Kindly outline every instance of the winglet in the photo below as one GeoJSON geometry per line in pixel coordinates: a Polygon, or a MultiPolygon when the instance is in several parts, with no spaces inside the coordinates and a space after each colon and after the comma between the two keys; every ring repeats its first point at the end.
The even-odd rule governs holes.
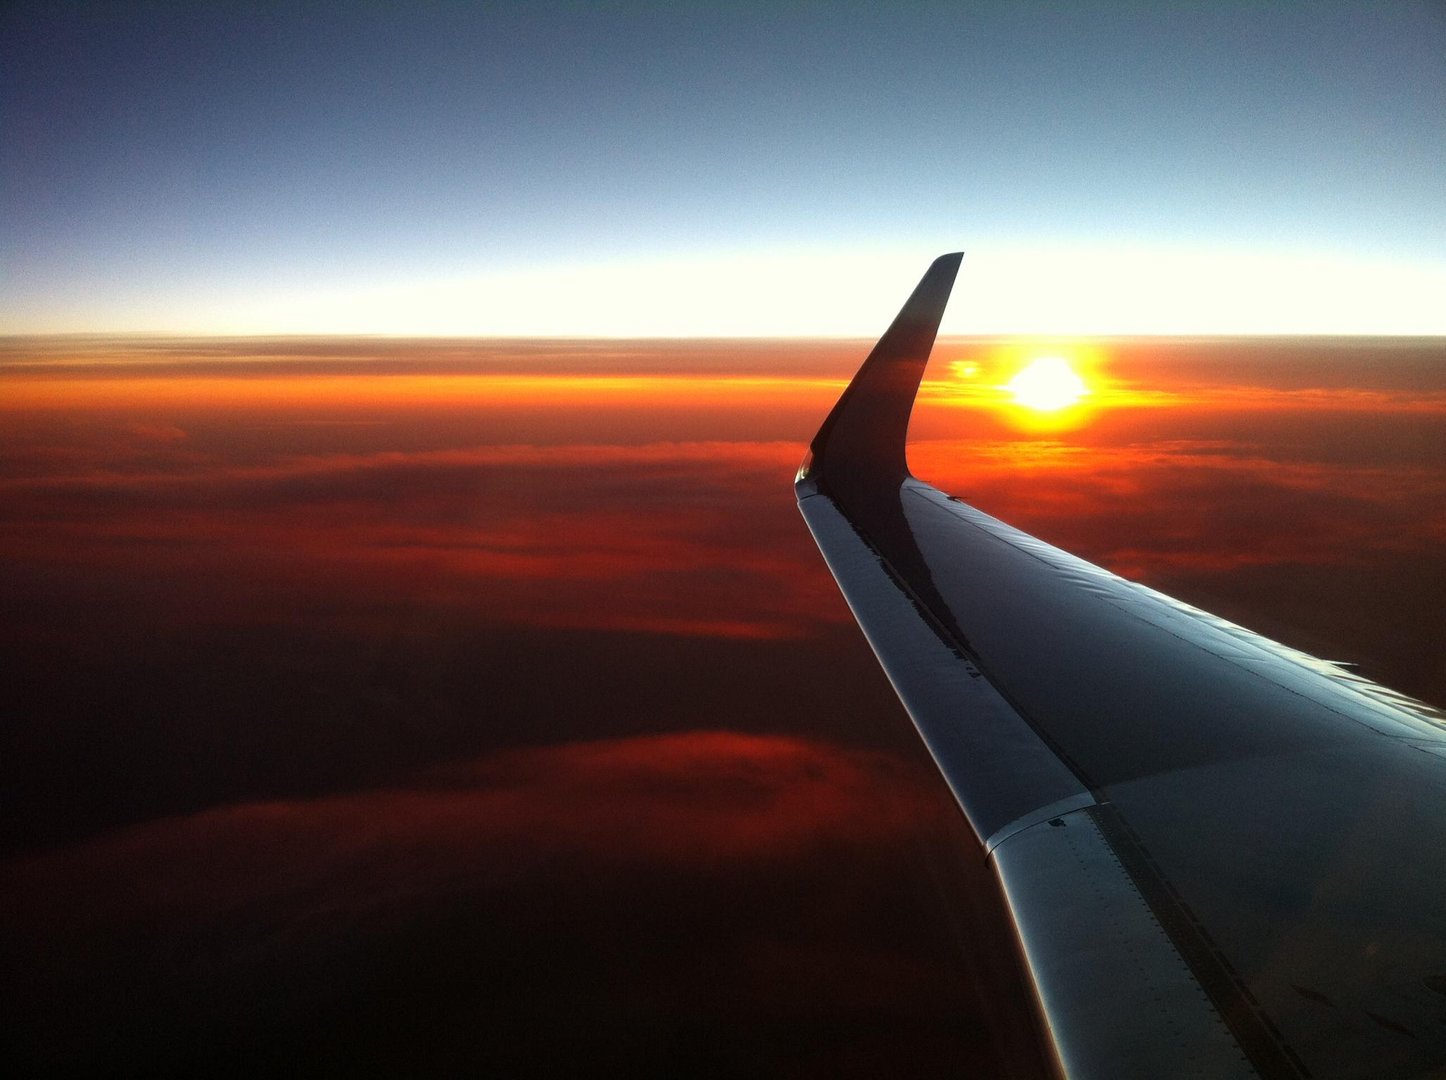
{"type": "Polygon", "coordinates": [[[935,260],[820,427],[798,476],[799,482],[810,481],[815,487],[896,486],[909,476],[905,454],[905,442],[910,414],[963,254],[956,251],[935,260]]]}

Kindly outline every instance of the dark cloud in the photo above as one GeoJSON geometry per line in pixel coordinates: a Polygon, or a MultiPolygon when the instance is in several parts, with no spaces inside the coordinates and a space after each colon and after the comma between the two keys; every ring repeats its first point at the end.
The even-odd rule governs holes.
{"type": "Polygon", "coordinates": [[[919,930],[947,916],[867,882],[961,828],[929,774],[889,756],[795,738],[712,731],[519,749],[420,774],[408,785],[320,799],[241,804],[149,823],[11,864],[0,886],[9,913],[7,991],[24,991],[22,1046],[31,1063],[85,1068],[116,1052],[162,1074],[182,1071],[199,1048],[245,1039],[233,1068],[269,1067],[286,1058],[383,1075],[405,1056],[437,1070],[437,1050],[551,1072],[587,1043],[596,1058],[650,1072],[725,1042],[720,1072],[773,1068],[786,1059],[810,1070],[901,1054],[920,1067],[999,1067],[982,1047],[977,998],[1010,996],[1000,958],[1008,933],[987,914],[990,887],[980,862],[972,872],[945,856],[938,870],[954,883],[953,908],[973,914],[974,958],[964,965],[932,949],[919,930]],[[446,1011],[437,1046],[416,1038],[431,1008],[446,1011]],[[345,1039],[293,1042],[297,1032],[337,1022],[345,1039]],[[569,1018],[559,1042],[532,1048],[559,1009],[569,1018]],[[658,1042],[628,1045],[642,1017],[658,1042]],[[956,1030],[953,1037],[914,1033],[943,1020],[956,1030]],[[562,970],[584,985],[552,985],[562,970]],[[701,981],[681,975],[694,964],[708,975],[701,981]]]}
{"type": "Polygon", "coordinates": [[[694,731],[511,750],[426,770],[401,786],[306,800],[282,800],[231,805],[140,825],[10,864],[18,888],[6,905],[36,931],[61,904],[87,914],[92,932],[107,937],[120,924],[205,922],[238,906],[274,908],[268,920],[308,922],[318,909],[339,923],[394,904],[405,907],[420,897],[489,888],[499,877],[539,878],[560,886],[594,863],[641,874],[664,865],[701,874],[739,862],[791,861],[833,844],[898,844],[916,830],[937,829],[946,807],[933,797],[930,778],[883,754],[795,738],[722,731],[694,731]]]}

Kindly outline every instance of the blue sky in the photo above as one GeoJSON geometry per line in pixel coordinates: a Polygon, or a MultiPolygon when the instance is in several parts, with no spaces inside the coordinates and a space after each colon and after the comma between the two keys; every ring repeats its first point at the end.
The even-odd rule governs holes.
{"type": "Polygon", "coordinates": [[[1446,332],[1446,12],[1434,4],[909,4],[906,14],[861,4],[565,4],[9,5],[0,17],[0,332],[144,330],[193,333],[854,334],[877,330],[933,254],[963,247],[970,255],[946,332],[1446,332]]]}

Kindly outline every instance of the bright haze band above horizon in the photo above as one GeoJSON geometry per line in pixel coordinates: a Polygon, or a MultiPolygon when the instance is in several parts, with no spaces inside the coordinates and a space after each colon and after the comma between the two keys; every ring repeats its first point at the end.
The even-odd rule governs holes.
{"type": "Polygon", "coordinates": [[[668,5],[508,4],[408,8],[318,3],[281,11],[255,5],[17,3],[0,16],[0,333],[349,334],[584,336],[799,336],[876,334],[932,256],[962,247],[968,254],[944,333],[1446,333],[1446,13],[1431,3],[1224,5],[911,5],[902,14],[858,4],[736,4],[681,14],[668,5]]]}

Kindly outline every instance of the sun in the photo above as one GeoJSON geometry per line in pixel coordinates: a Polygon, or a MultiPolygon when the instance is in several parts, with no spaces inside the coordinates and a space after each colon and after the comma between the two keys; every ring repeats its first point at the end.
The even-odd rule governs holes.
{"type": "Polygon", "coordinates": [[[1055,356],[1046,356],[1033,360],[1009,381],[1005,388],[1012,393],[1015,403],[1038,412],[1053,413],[1079,403],[1090,391],[1084,380],[1065,359],[1055,356]]]}

